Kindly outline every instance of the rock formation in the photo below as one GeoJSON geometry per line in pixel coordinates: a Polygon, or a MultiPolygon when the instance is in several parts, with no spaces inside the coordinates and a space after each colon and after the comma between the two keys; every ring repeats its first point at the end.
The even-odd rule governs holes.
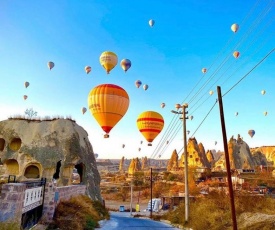
{"type": "Polygon", "coordinates": [[[144,170],[148,169],[148,160],[146,156],[142,158],[142,163],[141,170],[144,170]]]}
{"type": "Polygon", "coordinates": [[[119,172],[124,173],[124,155],[120,161],[119,166],[119,172]]]}
{"type": "MultiPolygon", "coordinates": [[[[203,144],[201,143],[198,144],[196,138],[189,138],[187,146],[188,165],[190,166],[201,167],[205,167],[210,168],[210,164],[207,159],[204,148],[203,144]]],[[[184,167],[184,153],[183,153],[180,160],[179,167],[184,167]]]]}
{"type": "Polygon", "coordinates": [[[95,158],[92,146],[89,141],[87,132],[73,120],[69,119],[58,119],[32,120],[17,118],[12,118],[0,122],[0,157],[3,163],[3,172],[5,173],[0,174],[0,178],[6,178],[10,175],[15,175],[18,182],[39,179],[43,177],[51,181],[55,179],[58,186],[64,186],[72,184],[73,169],[76,168],[79,175],[81,183],[87,185],[87,193],[93,200],[102,200],[99,187],[100,183],[100,176],[97,169],[95,158]]]}
{"type": "Polygon", "coordinates": [[[128,173],[129,175],[133,175],[136,171],[140,171],[141,170],[141,166],[140,162],[138,158],[133,158],[131,162],[128,169],[128,173]]]}
{"type": "Polygon", "coordinates": [[[170,160],[168,162],[167,167],[167,171],[174,171],[178,169],[178,155],[176,150],[175,149],[172,153],[170,160]]]}

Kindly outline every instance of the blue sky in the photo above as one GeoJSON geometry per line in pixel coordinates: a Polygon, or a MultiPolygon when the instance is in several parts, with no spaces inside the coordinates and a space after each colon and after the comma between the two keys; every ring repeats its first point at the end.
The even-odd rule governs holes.
{"type": "Polygon", "coordinates": [[[130,158],[157,155],[168,159],[175,148],[178,152],[183,146],[183,139],[181,122],[171,111],[176,103],[189,102],[189,114],[194,116],[194,120],[187,120],[187,127],[191,135],[198,128],[194,135],[198,142],[202,142],[206,150],[210,149],[223,150],[223,146],[218,103],[204,120],[217,98],[216,87],[221,85],[222,93],[226,92],[250,71],[248,75],[223,98],[225,118],[228,139],[233,135],[240,134],[250,147],[274,145],[275,113],[274,72],[275,56],[273,51],[257,68],[251,71],[253,67],[267,55],[275,46],[274,2],[266,0],[260,1],[227,1],[177,0],[149,1],[140,0],[126,1],[91,1],[61,1],[24,1],[0,1],[0,64],[0,77],[2,86],[0,91],[1,121],[15,114],[23,114],[28,107],[38,112],[38,116],[70,116],[89,133],[89,137],[95,153],[99,153],[99,158],[130,158]],[[130,105],[126,114],[110,133],[110,139],[103,139],[104,133],[88,110],[83,116],[80,108],[87,107],[87,99],[89,91],[96,86],[105,83],[117,84],[128,92],[130,99],[130,105]],[[137,128],[136,121],[138,115],[147,110],[153,110],[162,114],[165,121],[164,129],[154,141],[152,147],[148,147],[145,140],[137,128]],[[108,76],[99,63],[99,55],[105,51],[112,51],[118,55],[118,64],[108,76]],[[125,74],[119,64],[123,58],[131,59],[132,66],[125,74]],[[139,79],[150,88],[146,91],[135,87],[134,82],[139,79]],[[230,28],[233,23],[239,23],[240,30],[234,34],[230,28]],[[54,61],[55,67],[50,71],[47,67],[47,61],[54,61]],[[93,70],[87,75],[84,70],[85,65],[90,65],[93,70]],[[231,54],[237,49],[241,56],[236,60],[231,54]],[[247,133],[250,128],[257,132],[252,139],[247,133]],[[155,20],[155,25],[151,28],[147,22],[151,19],[155,20]],[[203,67],[209,69],[205,75],[201,71],[203,67]],[[26,90],[24,81],[31,82],[26,90]],[[28,100],[23,100],[23,94],[28,94],[28,100]],[[159,106],[162,102],[166,103],[165,109],[159,106]],[[266,95],[261,95],[262,89],[266,90],[266,95]],[[210,90],[214,91],[213,96],[208,95],[210,90]],[[268,112],[267,116],[262,115],[264,111],[268,112]]]}

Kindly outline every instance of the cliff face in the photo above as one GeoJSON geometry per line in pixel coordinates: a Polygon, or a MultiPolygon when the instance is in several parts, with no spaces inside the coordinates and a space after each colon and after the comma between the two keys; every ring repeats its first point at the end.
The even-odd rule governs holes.
{"type": "Polygon", "coordinates": [[[73,178],[73,169],[76,168],[80,178],[80,182],[87,185],[87,193],[92,199],[101,200],[99,185],[100,185],[100,176],[97,169],[95,158],[92,146],[89,141],[87,132],[73,121],[68,119],[42,120],[42,121],[18,119],[11,119],[0,122],[0,155],[1,159],[4,164],[3,171],[0,177],[5,178],[9,175],[16,175],[17,181],[24,181],[38,179],[44,177],[48,180],[57,180],[57,186],[64,186],[72,184],[73,178]]]}
{"type": "Polygon", "coordinates": [[[268,164],[268,166],[274,166],[275,168],[275,146],[261,146],[263,147],[251,148],[251,152],[255,161],[259,164],[266,165],[268,164]]]}

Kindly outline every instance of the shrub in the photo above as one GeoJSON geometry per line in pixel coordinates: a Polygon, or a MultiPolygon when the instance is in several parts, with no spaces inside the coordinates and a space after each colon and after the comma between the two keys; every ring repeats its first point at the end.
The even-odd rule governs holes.
{"type": "Polygon", "coordinates": [[[80,230],[84,229],[89,230],[96,228],[94,227],[99,227],[98,221],[104,219],[109,219],[110,217],[108,212],[100,202],[91,200],[88,196],[82,195],[77,195],[66,201],[62,201],[58,204],[54,214],[53,223],[46,229],[55,229],[57,228],[69,230],[80,230]]]}

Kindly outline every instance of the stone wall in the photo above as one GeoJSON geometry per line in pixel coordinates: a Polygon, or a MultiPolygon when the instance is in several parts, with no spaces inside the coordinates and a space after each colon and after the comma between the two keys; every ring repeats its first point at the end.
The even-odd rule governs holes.
{"type": "Polygon", "coordinates": [[[49,182],[46,184],[45,191],[45,196],[44,200],[43,213],[42,220],[47,223],[51,222],[53,218],[54,212],[57,205],[61,200],[67,200],[71,198],[73,196],[81,194],[85,195],[86,193],[86,185],[74,185],[70,186],[56,187],[56,184],[49,182]]]}
{"type": "MultiPolygon", "coordinates": [[[[0,222],[5,222],[10,220],[21,223],[21,218],[23,213],[22,209],[23,209],[24,200],[25,196],[26,185],[22,183],[8,183],[2,185],[2,190],[0,196],[0,222]]],[[[60,187],[56,187],[56,184],[49,182],[47,182],[45,186],[43,212],[42,221],[47,222],[47,223],[51,222],[54,214],[55,209],[58,203],[62,200],[67,200],[71,197],[75,195],[82,194],[86,194],[86,185],[76,185],[60,187]]]]}
{"type": "Polygon", "coordinates": [[[10,183],[6,184],[2,184],[2,190],[0,196],[0,221],[3,222],[11,220],[17,222],[21,222],[22,211],[23,207],[26,185],[21,183],[10,183]]]}

